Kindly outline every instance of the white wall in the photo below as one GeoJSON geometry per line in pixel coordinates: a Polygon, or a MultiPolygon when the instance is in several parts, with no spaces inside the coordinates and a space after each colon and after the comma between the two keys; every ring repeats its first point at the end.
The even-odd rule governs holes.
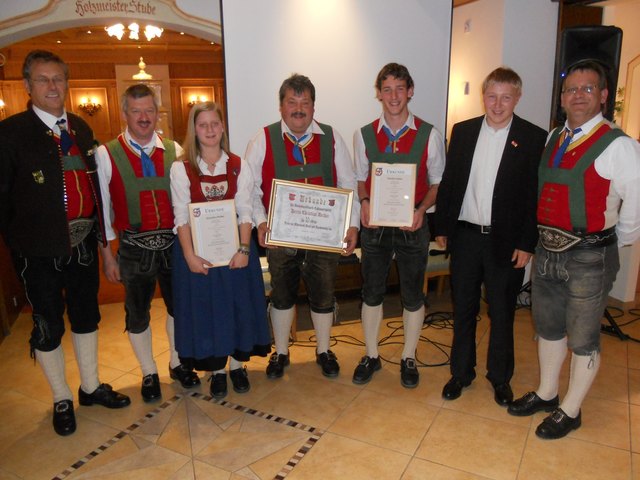
{"type": "Polygon", "coordinates": [[[546,1],[516,0],[480,0],[454,9],[452,31],[452,48],[447,133],[454,123],[483,114],[481,91],[482,81],[490,71],[502,65],[513,68],[522,78],[524,92],[515,113],[547,130],[549,124],[554,67],[558,8],[557,3],[546,1]],[[469,95],[463,95],[463,82],[470,82],[469,95]]]}
{"type": "Polygon", "coordinates": [[[382,66],[393,61],[407,65],[415,82],[415,95],[410,103],[411,110],[443,131],[445,125],[451,15],[451,1],[445,0],[308,0],[222,0],[223,39],[225,47],[226,88],[231,149],[240,154],[244,153],[247,143],[260,128],[280,119],[278,91],[283,80],[294,72],[307,75],[316,87],[316,120],[333,125],[351,147],[353,131],[380,115],[381,109],[374,92],[375,77],[382,66]]]}

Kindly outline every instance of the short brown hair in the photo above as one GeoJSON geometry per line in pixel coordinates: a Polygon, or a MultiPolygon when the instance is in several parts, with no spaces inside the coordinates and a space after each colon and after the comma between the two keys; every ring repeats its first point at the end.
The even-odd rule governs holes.
{"type": "Polygon", "coordinates": [[[375,88],[379,91],[381,90],[383,81],[389,76],[393,77],[400,80],[405,80],[406,82],[407,89],[414,88],[414,82],[407,68],[403,65],[396,63],[389,63],[382,68],[376,77],[375,88]]]}
{"type": "Polygon", "coordinates": [[[504,83],[513,85],[515,87],[518,94],[522,94],[522,80],[518,74],[515,71],[508,67],[502,66],[492,71],[484,80],[482,86],[482,93],[484,94],[491,83],[504,83]]]}

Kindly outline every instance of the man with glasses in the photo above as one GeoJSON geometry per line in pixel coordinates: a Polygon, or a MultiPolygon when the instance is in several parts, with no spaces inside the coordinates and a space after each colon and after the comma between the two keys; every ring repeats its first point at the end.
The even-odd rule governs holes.
{"type": "Polygon", "coordinates": [[[536,429],[536,436],[545,439],[561,438],[581,426],[581,406],[594,380],[600,364],[600,323],[619,265],[618,247],[634,243],[640,236],[640,145],[604,119],[602,111],[609,93],[604,68],[597,62],[583,61],[567,68],[560,104],[568,116],[565,125],[550,134],[539,168],[539,195],[537,216],[540,239],[534,257],[532,285],[532,307],[538,342],[540,381],[538,388],[514,401],[507,411],[512,415],[526,416],[542,410],[551,412],[536,429]],[[560,373],[568,348],[572,351],[568,390],[561,403],[558,394],[560,373]]]}
{"type": "Polygon", "coordinates": [[[35,50],[28,54],[23,65],[24,85],[30,97],[29,109],[0,122],[0,231],[11,252],[16,270],[23,281],[27,298],[31,305],[34,325],[30,338],[31,354],[39,363],[53,393],[53,428],[60,435],[70,435],[76,428],[72,394],[65,376],[65,360],[61,342],[65,327],[63,315],[66,309],[71,328],[72,342],[80,374],[79,405],[99,404],[109,408],[121,408],[130,404],[130,398],[113,390],[110,385],[101,383],[98,376],[98,324],[101,318],[98,306],[99,269],[97,247],[99,233],[104,233],[101,199],[94,156],[94,138],[92,130],[80,117],[65,111],[64,104],[68,91],[68,67],[59,56],[47,51],[35,50]]]}

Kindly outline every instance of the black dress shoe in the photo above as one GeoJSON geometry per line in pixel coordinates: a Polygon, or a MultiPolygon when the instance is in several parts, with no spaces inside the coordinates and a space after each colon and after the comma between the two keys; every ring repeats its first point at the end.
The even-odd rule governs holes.
{"type": "Polygon", "coordinates": [[[246,367],[235,369],[229,372],[234,391],[237,393],[247,393],[250,389],[250,385],[247,372],[246,367]]]}
{"type": "Polygon", "coordinates": [[[74,413],[73,402],[70,400],[64,400],[54,403],[53,412],[53,426],[55,431],[58,435],[65,436],[74,433],[76,429],[76,422],[74,413]]]}
{"type": "Polygon", "coordinates": [[[415,359],[411,358],[408,358],[401,361],[400,367],[401,371],[401,383],[403,387],[408,388],[414,388],[418,386],[419,380],[419,374],[418,370],[416,366],[415,359]]]}
{"type": "Polygon", "coordinates": [[[284,368],[290,364],[289,354],[278,354],[277,352],[273,352],[270,357],[266,372],[268,378],[273,379],[282,377],[284,373],[284,368]]]}
{"type": "Polygon", "coordinates": [[[494,391],[494,399],[497,404],[501,406],[508,406],[513,400],[513,392],[508,382],[504,384],[493,385],[494,391]]]}
{"type": "Polygon", "coordinates": [[[576,418],[569,417],[561,408],[557,408],[548,416],[544,420],[537,428],[535,433],[539,437],[545,439],[558,439],[564,437],[573,430],[578,429],[581,425],[581,410],[576,418]]]}
{"type": "Polygon", "coordinates": [[[197,373],[181,364],[174,368],[169,367],[170,378],[177,380],[180,382],[183,388],[191,388],[201,384],[200,380],[197,373]]]}
{"type": "Polygon", "coordinates": [[[360,361],[358,365],[355,369],[352,380],[354,384],[364,384],[368,383],[371,379],[375,371],[381,370],[381,362],[379,357],[374,358],[367,356],[363,356],[360,361]]]}
{"type": "Polygon", "coordinates": [[[337,377],[339,373],[339,366],[336,355],[330,350],[316,355],[316,363],[320,365],[322,370],[323,375],[330,378],[337,377]]]}
{"type": "Polygon", "coordinates": [[[208,380],[211,382],[210,389],[210,393],[213,398],[220,399],[224,398],[227,394],[227,377],[226,373],[219,373],[211,376],[208,380]]]}
{"type": "Polygon", "coordinates": [[[98,404],[112,409],[121,408],[130,405],[131,402],[129,397],[113,390],[111,385],[102,383],[91,395],[83,391],[81,387],[80,387],[78,392],[79,404],[83,406],[90,406],[94,404],[98,404]]]}
{"type": "Polygon", "coordinates": [[[470,385],[470,382],[468,383],[463,382],[455,377],[452,377],[447,383],[444,387],[442,393],[442,397],[447,400],[453,400],[459,398],[461,395],[463,388],[470,385]]]}
{"type": "Polygon", "coordinates": [[[512,415],[517,416],[529,416],[539,411],[545,411],[550,412],[559,406],[559,397],[557,396],[550,400],[543,400],[534,392],[532,391],[513,401],[508,407],[507,412],[512,415]]]}
{"type": "Polygon", "coordinates": [[[141,389],[141,394],[144,401],[152,401],[161,398],[161,391],[159,379],[158,374],[150,374],[143,377],[141,389]]]}

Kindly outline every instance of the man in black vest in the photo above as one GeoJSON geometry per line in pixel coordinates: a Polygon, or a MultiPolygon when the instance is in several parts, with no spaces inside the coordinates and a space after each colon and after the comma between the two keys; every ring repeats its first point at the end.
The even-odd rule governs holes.
{"type": "Polygon", "coordinates": [[[81,379],[78,395],[80,405],[100,404],[109,408],[120,408],[131,404],[128,397],[112,390],[111,385],[100,383],[98,375],[98,325],[100,318],[97,298],[99,283],[97,238],[104,230],[101,199],[94,156],[94,139],[92,130],[80,117],[65,111],[64,104],[68,89],[68,67],[59,56],[47,51],[35,50],[28,54],[23,65],[24,85],[30,96],[30,108],[0,123],[0,230],[11,251],[15,266],[24,284],[27,298],[32,306],[34,326],[30,341],[31,349],[51,387],[54,402],[53,415],[54,430],[60,435],[72,434],[76,428],[72,394],[65,377],[65,363],[61,340],[65,330],[63,315],[66,308],[71,328],[73,345],[81,379]]]}

